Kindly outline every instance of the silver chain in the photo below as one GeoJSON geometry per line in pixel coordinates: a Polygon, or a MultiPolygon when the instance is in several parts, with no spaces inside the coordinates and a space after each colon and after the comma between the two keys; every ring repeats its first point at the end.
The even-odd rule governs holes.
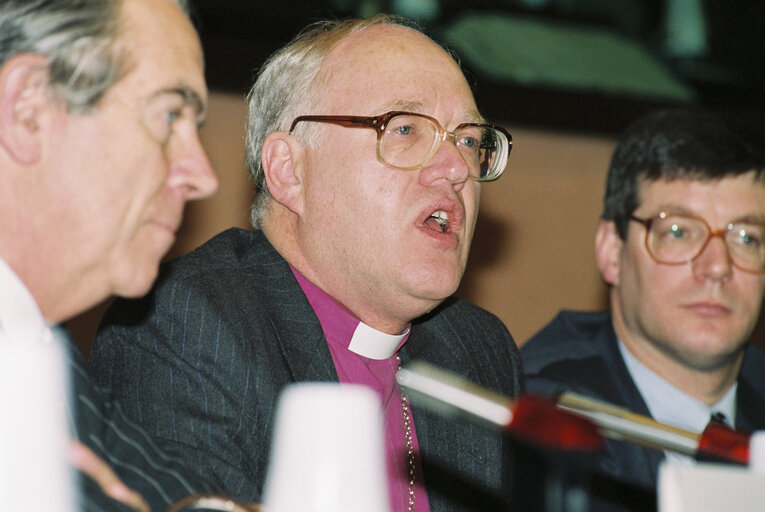
{"type": "MultiPolygon", "coordinates": [[[[404,438],[407,451],[408,467],[408,482],[409,486],[408,503],[408,512],[414,512],[415,508],[415,459],[413,447],[412,432],[412,425],[408,398],[405,394],[402,388],[399,388],[403,413],[404,427],[404,438]]],[[[401,359],[397,352],[396,357],[399,371],[401,368],[401,359]]]]}

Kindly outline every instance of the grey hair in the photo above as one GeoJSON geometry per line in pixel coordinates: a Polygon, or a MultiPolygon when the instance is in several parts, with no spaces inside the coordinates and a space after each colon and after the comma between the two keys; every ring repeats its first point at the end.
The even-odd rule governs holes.
{"type": "Polygon", "coordinates": [[[299,115],[309,112],[318,91],[313,85],[321,67],[323,60],[338,43],[352,34],[374,25],[398,25],[419,31],[415,24],[407,19],[391,15],[379,14],[369,18],[338,21],[321,21],[310,25],[287,45],[271,55],[261,68],[257,78],[248,95],[248,109],[246,139],[246,154],[247,166],[255,187],[255,199],[251,208],[251,224],[259,230],[271,197],[267,188],[261,162],[261,150],[265,137],[272,132],[288,130],[293,119],[299,115]]]}
{"type": "MultiPolygon", "coordinates": [[[[33,53],[45,56],[49,70],[49,86],[54,97],[66,102],[69,111],[77,113],[88,113],[120,75],[122,64],[121,53],[115,50],[115,42],[119,33],[121,0],[0,0],[0,66],[15,55],[22,53],[33,53]]],[[[172,0],[181,7],[188,16],[188,0],[172,0]]]]}

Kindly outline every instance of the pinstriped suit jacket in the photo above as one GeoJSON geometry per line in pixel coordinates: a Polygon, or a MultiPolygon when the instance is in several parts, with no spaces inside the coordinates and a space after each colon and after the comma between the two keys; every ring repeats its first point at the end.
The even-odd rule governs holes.
{"type": "MultiPolygon", "coordinates": [[[[268,463],[274,411],[279,392],[290,383],[302,381],[337,381],[337,376],[321,326],[284,259],[273,248],[262,233],[233,229],[222,233],[193,252],[164,266],[155,289],[141,301],[117,301],[107,313],[91,356],[91,367],[101,384],[113,390],[128,415],[146,428],[164,448],[181,456],[203,476],[232,495],[248,501],[259,502],[268,463]]],[[[498,392],[514,397],[520,390],[519,354],[511,337],[498,318],[463,300],[449,300],[431,314],[414,322],[410,338],[401,353],[403,363],[414,358],[432,362],[498,392]]],[[[414,406],[413,411],[432,511],[489,510],[499,507],[491,495],[501,492],[503,472],[502,439],[499,434],[464,421],[444,419],[414,406]]]]}
{"type": "MultiPolygon", "coordinates": [[[[71,381],[70,427],[73,436],[91,449],[115,471],[127,486],[140,492],[153,511],[164,511],[171,503],[187,495],[210,490],[199,477],[177,460],[166,455],[156,445],[141,429],[125,419],[121,410],[104,392],[96,387],[87,372],[81,355],[71,339],[62,329],[57,329],[57,338],[63,343],[71,381]]],[[[84,512],[127,511],[134,510],[107,497],[92,480],[80,474],[80,510],[84,512]]]]}

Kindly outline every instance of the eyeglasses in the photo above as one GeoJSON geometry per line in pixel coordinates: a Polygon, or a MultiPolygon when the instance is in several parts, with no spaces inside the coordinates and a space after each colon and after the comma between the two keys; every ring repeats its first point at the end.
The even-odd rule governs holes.
{"type": "Polygon", "coordinates": [[[694,260],[702,253],[712,237],[718,236],[725,241],[729,256],[733,265],[742,271],[759,274],[765,274],[765,223],[745,221],[729,223],[724,229],[712,230],[706,221],[698,217],[661,211],[657,216],[647,219],[641,219],[631,215],[630,219],[644,225],[646,229],[645,246],[650,256],[658,263],[677,265],[688,263],[694,260]]]}
{"type": "Polygon", "coordinates": [[[288,133],[292,133],[298,123],[305,121],[337,124],[346,127],[371,128],[377,130],[377,157],[380,162],[392,168],[402,170],[415,170],[424,167],[436,153],[443,142],[448,138],[453,142],[460,152],[469,169],[469,176],[476,181],[492,181],[498,179],[505,170],[512,145],[512,136],[501,127],[479,123],[464,123],[457,126],[454,131],[446,131],[436,119],[423,114],[401,111],[392,111],[381,115],[372,117],[329,115],[308,115],[295,118],[288,133]]]}

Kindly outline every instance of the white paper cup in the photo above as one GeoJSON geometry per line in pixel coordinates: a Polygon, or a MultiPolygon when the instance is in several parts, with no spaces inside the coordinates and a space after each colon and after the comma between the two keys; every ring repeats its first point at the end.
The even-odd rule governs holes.
{"type": "Polygon", "coordinates": [[[749,468],[754,472],[765,475],[765,431],[756,431],[752,433],[750,441],[750,449],[749,468]]]}
{"type": "Polygon", "coordinates": [[[383,441],[383,423],[379,400],[374,392],[363,386],[331,383],[300,383],[287,387],[281,396],[278,408],[268,475],[264,492],[264,504],[268,512],[389,512],[383,441]]]}

